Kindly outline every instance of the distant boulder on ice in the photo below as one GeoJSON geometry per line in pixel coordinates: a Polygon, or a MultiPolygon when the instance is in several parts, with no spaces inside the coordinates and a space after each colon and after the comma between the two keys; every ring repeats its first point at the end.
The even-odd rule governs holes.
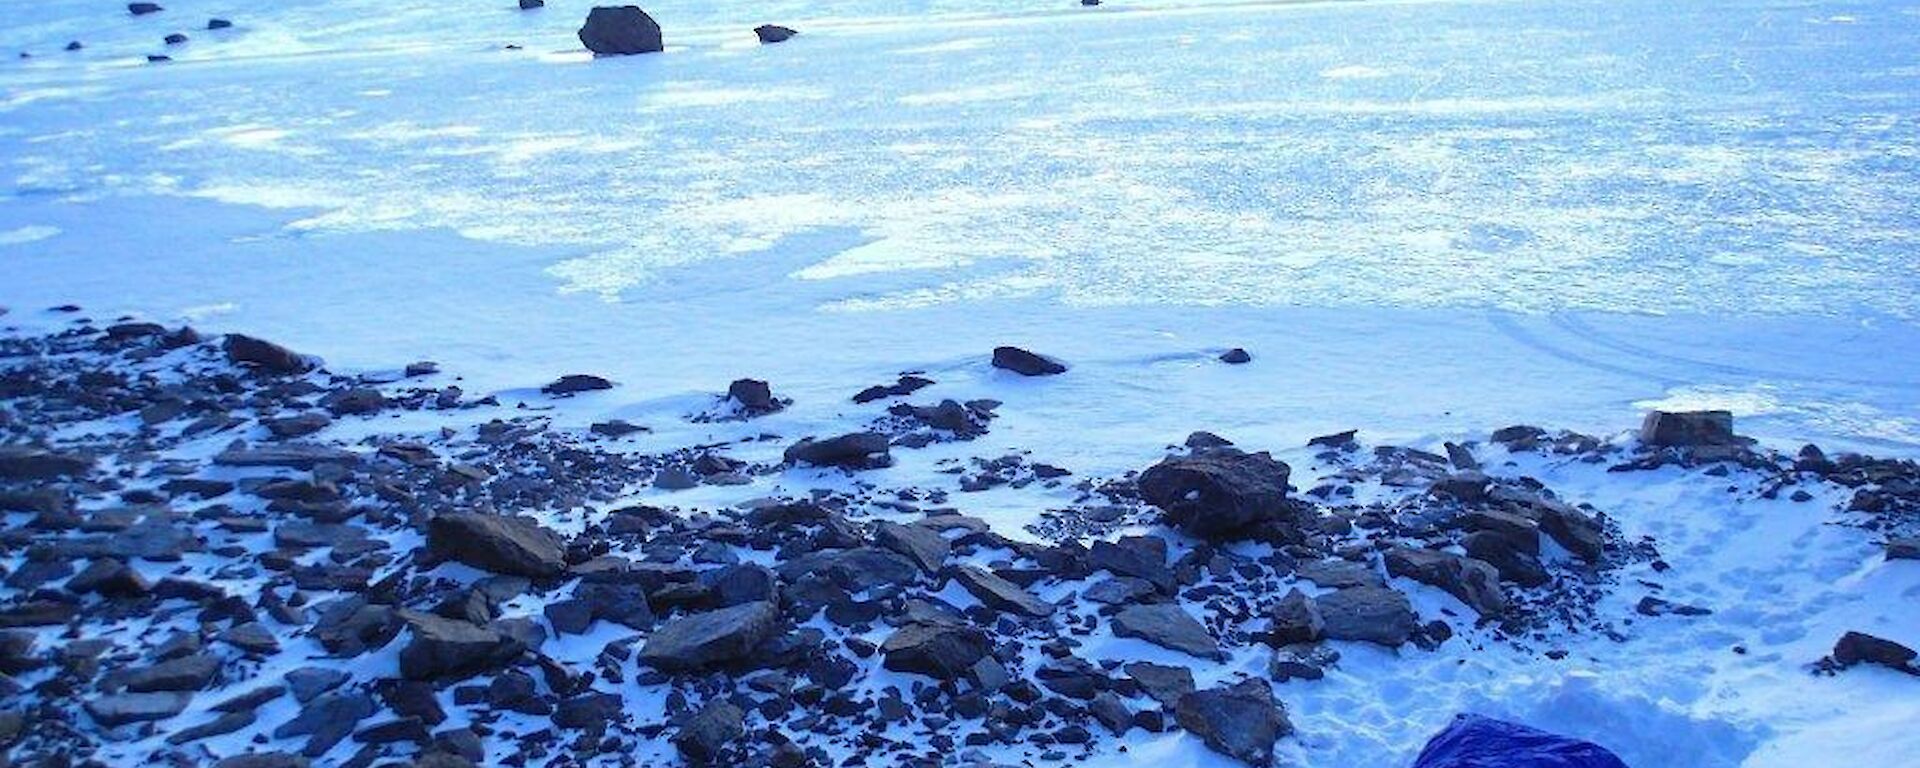
{"type": "Polygon", "coordinates": [[[993,353],[992,363],[994,367],[1012,371],[1025,376],[1043,376],[1063,373],[1068,369],[1065,365],[1049,357],[1016,347],[1008,346],[996,347],[993,353]]]}
{"type": "Polygon", "coordinates": [[[580,40],[589,50],[598,55],[628,55],[660,52],[664,49],[661,29],[656,21],[637,6],[593,7],[578,34],[580,40]]]}
{"type": "Polygon", "coordinates": [[[146,15],[159,12],[164,10],[160,5],[150,2],[135,2],[128,4],[128,10],[131,15],[138,16],[146,15]]]}
{"type": "Polygon", "coordinates": [[[545,0],[519,0],[518,6],[520,10],[531,10],[545,7],[545,0]]]}
{"type": "Polygon", "coordinates": [[[764,44],[769,44],[783,42],[799,33],[795,30],[784,26],[767,24],[756,27],[754,30],[760,42],[764,44]]]}
{"type": "Polygon", "coordinates": [[[1648,413],[1643,422],[1640,436],[1643,443],[1658,446],[1701,446],[1737,444],[1742,441],[1734,435],[1732,413],[1722,410],[1677,412],[1655,411],[1648,413]]]}

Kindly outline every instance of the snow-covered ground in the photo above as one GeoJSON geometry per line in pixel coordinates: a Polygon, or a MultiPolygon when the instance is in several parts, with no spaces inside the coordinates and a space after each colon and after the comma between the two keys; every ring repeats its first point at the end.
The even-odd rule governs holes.
{"type": "MultiPolygon", "coordinates": [[[[1091,476],[1141,468],[1194,428],[1274,449],[1354,426],[1369,440],[1426,446],[1518,422],[1618,434],[1650,407],[1729,407],[1765,443],[1920,454],[1920,2],[1585,0],[1385,2],[886,2],[647,2],[667,31],[664,55],[593,61],[572,36],[589,3],[566,0],[523,14],[510,2],[166,0],[166,12],[133,19],[108,2],[43,0],[5,9],[0,59],[0,300],[9,323],[52,324],[51,304],[266,335],[352,372],[436,359],[471,391],[522,390],[574,371],[607,375],[622,387],[572,404],[561,419],[675,416],[737,376],[764,377],[797,403],[776,422],[782,435],[839,432],[871,414],[846,402],[852,391],[915,368],[940,381],[937,397],[995,397],[1011,404],[973,455],[1025,447],[1091,476]],[[984,352],[1009,342],[1052,353],[1075,366],[1066,377],[1017,381],[984,366],[984,352]],[[771,21],[802,30],[792,42],[760,47],[749,29],[771,21]],[[1227,368],[1212,358],[1240,345],[1255,363],[1227,368]],[[232,18],[235,30],[200,31],[209,16],[232,18]]],[[[1638,766],[1764,766],[1920,764],[1920,695],[1909,680],[1873,669],[1814,679],[1800,669],[1849,627],[1920,640],[1920,574],[1883,561],[1862,533],[1824,525],[1827,506],[1727,499],[1722,481],[1669,469],[1634,487],[1591,467],[1520,466],[1670,547],[1676,594],[1719,611],[1695,622],[1649,623],[1631,643],[1582,645],[1565,662],[1460,649],[1392,661],[1357,650],[1329,681],[1280,690],[1302,730],[1295,756],[1307,765],[1365,765],[1403,758],[1455,711],[1472,708],[1598,739],[1638,766]]],[[[1012,536],[1047,498],[998,490],[961,500],[1012,536]]],[[[1131,754],[1174,765],[1211,759],[1190,737],[1133,744],[1131,754]]],[[[939,449],[894,471],[929,478],[939,449]]]]}

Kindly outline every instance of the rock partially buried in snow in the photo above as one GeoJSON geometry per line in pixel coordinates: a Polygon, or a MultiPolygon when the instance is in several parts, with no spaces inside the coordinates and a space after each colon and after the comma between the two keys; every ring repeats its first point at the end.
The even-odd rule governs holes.
{"type": "Polygon", "coordinates": [[[239,334],[228,334],[224,341],[224,350],[229,360],[236,364],[255,368],[264,372],[281,375],[298,375],[310,371],[314,366],[311,360],[277,344],[253,337],[239,334]]]}
{"type": "Polygon", "coordinates": [[[1051,358],[1021,348],[1009,346],[1000,346],[993,351],[992,366],[1030,377],[1063,374],[1068,369],[1065,365],[1051,358]]]}
{"type": "Polygon", "coordinates": [[[495,573],[534,577],[558,576],[566,567],[563,544],[559,535],[526,518],[461,512],[441,514],[428,523],[427,547],[434,555],[495,573]]]}
{"type": "Polygon", "coordinates": [[[1264,453],[1248,454],[1233,448],[1217,448],[1190,456],[1170,457],[1141,474],[1138,483],[1143,499],[1164,511],[1170,523],[1199,537],[1217,540],[1249,535],[1256,527],[1277,523],[1283,538],[1299,538],[1300,532],[1294,511],[1286,499],[1290,467],[1264,453]]]}
{"type": "Polygon", "coordinates": [[[1395,547],[1384,554],[1387,571],[1392,575],[1407,578],[1444,590],[1475,610],[1483,617],[1497,616],[1505,612],[1507,605],[1506,597],[1499,584],[1498,571],[1486,562],[1441,551],[1395,547]]]}
{"type": "Polygon", "coordinates": [[[775,397],[766,381],[751,379],[739,379],[730,384],[727,397],[748,415],[763,415],[781,410],[787,403],[775,397]]]}
{"type": "Polygon", "coordinates": [[[223,18],[212,18],[207,23],[206,30],[219,30],[232,28],[234,26],[232,22],[223,18]]]}
{"type": "Polygon", "coordinates": [[[1831,658],[1842,668],[1849,667],[1862,663],[1870,663],[1913,674],[1920,675],[1920,669],[1913,664],[1917,654],[1915,650],[1896,642],[1861,632],[1850,631],[1845,633],[1835,645],[1831,658]]]}
{"type": "Polygon", "coordinates": [[[1115,636],[1141,639],[1159,646],[1202,658],[1223,660],[1226,656],[1204,626],[1190,615],[1177,602],[1129,606],[1113,617],[1112,625],[1115,636]]]}
{"type": "Polygon", "coordinates": [[[164,8],[156,3],[148,2],[136,2],[129,3],[127,7],[130,14],[136,16],[146,15],[161,12],[164,8]]]}
{"type": "Polygon", "coordinates": [[[773,634],[780,615],[772,603],[760,601],[712,611],[681,616],[662,624],[647,640],[639,653],[640,662],[668,672],[696,671],[743,660],[749,657],[759,645],[773,634]]]}
{"type": "Polygon", "coordinates": [[[555,396],[567,396],[584,392],[606,390],[610,389],[614,386],[612,382],[602,377],[584,374],[570,374],[562,377],[542,388],[542,392],[555,396]]]}
{"type": "Polygon", "coordinates": [[[784,459],[790,463],[801,463],[819,466],[834,466],[850,469],[875,469],[892,465],[888,438],[884,434],[872,432],[860,432],[819,440],[807,437],[784,451],[784,459]]]}
{"type": "Polygon", "coordinates": [[[1181,726],[1199,737],[1211,749],[1254,766],[1270,766],[1272,762],[1274,742],[1293,731],[1284,711],[1274,699],[1269,685],[1265,680],[1249,679],[1235,685],[1193,692],[1181,697],[1175,707],[1175,716],[1181,726]]]}
{"type": "Polygon", "coordinates": [[[783,42],[798,34],[795,30],[782,26],[769,24],[758,26],[754,30],[760,42],[764,44],[769,44],[783,42]]]}
{"type": "Polygon", "coordinates": [[[659,52],[664,49],[661,28],[655,20],[637,6],[594,7],[577,35],[583,45],[596,55],[631,55],[659,52]]]}
{"type": "Polygon", "coordinates": [[[519,10],[531,10],[545,7],[545,0],[519,0],[518,4],[519,10]]]}
{"type": "Polygon", "coordinates": [[[1733,418],[1731,412],[1722,410],[1674,412],[1655,411],[1648,413],[1643,422],[1640,434],[1642,442],[1654,446],[1692,447],[1732,445],[1741,442],[1733,433],[1733,418]]]}
{"type": "Polygon", "coordinates": [[[1232,348],[1218,357],[1219,361],[1229,364],[1237,365],[1247,363],[1251,361],[1251,356],[1245,349],[1239,348],[1232,348]]]}

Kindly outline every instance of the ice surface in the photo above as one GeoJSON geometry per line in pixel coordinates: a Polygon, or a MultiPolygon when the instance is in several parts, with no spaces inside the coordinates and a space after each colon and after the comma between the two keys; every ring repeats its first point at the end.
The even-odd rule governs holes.
{"type": "MultiPolygon", "coordinates": [[[[1425,445],[1519,421],[1613,433],[1649,407],[1731,407],[1765,441],[1920,455],[1920,130],[1920,6],[1901,0],[1282,2],[884,2],[645,2],[667,30],[665,55],[592,61],[571,37],[587,4],[370,0],[169,0],[167,12],[135,19],[97,1],[10,3],[0,39],[0,299],[9,323],[57,323],[36,310],[58,303],[264,335],[356,371],[436,358],[472,392],[524,391],[563,373],[596,372],[622,384],[555,414],[572,425],[614,416],[670,425],[734,377],[765,377],[796,406],[760,426],[788,435],[839,430],[873,412],[846,402],[853,391],[914,368],[941,382],[929,395],[1010,401],[982,443],[903,455],[901,477],[931,476],[937,459],[1026,448],[1085,475],[1135,470],[1192,429],[1211,429],[1252,447],[1285,447],[1336,429],[1425,445]],[[1069,376],[1020,381],[985,366],[985,352],[1010,342],[1068,359],[1069,376]],[[749,30],[770,21],[802,30],[792,42],[761,47],[749,30]],[[143,62],[173,30],[193,37],[163,66],[143,62]],[[1237,345],[1256,361],[1229,369],[1212,358],[1237,345]],[[235,30],[200,31],[207,16],[233,18],[235,30]]],[[[1630,645],[1583,644],[1561,665],[1507,652],[1391,655],[1355,648],[1327,682],[1281,688],[1303,735],[1287,747],[1308,766],[1374,765],[1401,755],[1464,708],[1597,739],[1639,766],[1806,766],[1844,749],[1863,765],[1897,765],[1918,753],[1912,682],[1866,669],[1816,683],[1798,667],[1858,622],[1920,634],[1913,611],[1893,615],[1884,596],[1920,594],[1858,537],[1823,525],[1812,506],[1732,507],[1715,479],[1676,475],[1628,492],[1590,468],[1522,467],[1678,549],[1679,596],[1728,608],[1696,623],[1650,623],[1630,645]]],[[[994,490],[964,501],[1009,534],[1055,498],[994,490]]],[[[1133,737],[1130,756],[1171,766],[1211,763],[1193,739],[1133,737]]],[[[737,501],[705,488],[676,503],[737,501]]],[[[795,472],[781,490],[803,490],[816,478],[795,472]]]]}

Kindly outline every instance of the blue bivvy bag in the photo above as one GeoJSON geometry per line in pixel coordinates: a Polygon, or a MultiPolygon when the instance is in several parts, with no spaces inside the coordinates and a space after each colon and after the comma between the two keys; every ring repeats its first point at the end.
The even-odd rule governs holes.
{"type": "Polygon", "coordinates": [[[1432,738],[1416,759],[1412,768],[1626,768],[1626,764],[1609,751],[1592,743],[1550,733],[1521,725],[1470,714],[1461,714],[1450,725],[1432,738]]]}

